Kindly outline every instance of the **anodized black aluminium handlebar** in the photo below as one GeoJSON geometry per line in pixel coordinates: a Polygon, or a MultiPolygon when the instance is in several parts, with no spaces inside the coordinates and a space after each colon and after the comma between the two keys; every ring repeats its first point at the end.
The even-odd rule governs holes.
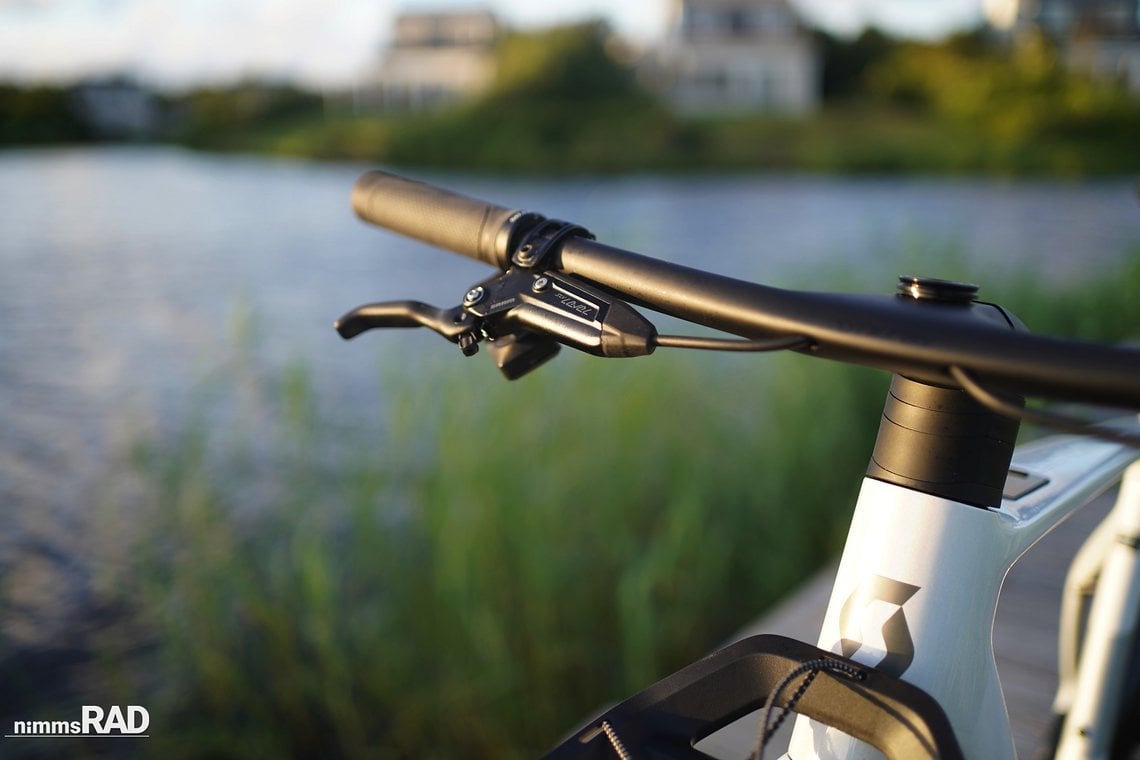
{"type": "MultiPolygon", "coordinates": [[[[738,280],[659,260],[580,237],[570,237],[560,242],[547,267],[576,276],[644,307],[750,339],[797,335],[811,341],[800,353],[888,370],[921,380],[955,387],[954,370],[965,371],[984,387],[1021,394],[1140,409],[1140,348],[1093,343],[1035,335],[1015,329],[1019,323],[1001,308],[990,304],[928,301],[897,295],[857,295],[792,291],[738,280]]],[[[529,215],[384,172],[371,170],[358,180],[352,192],[352,207],[363,220],[503,269],[509,267],[512,247],[529,215]]]]}

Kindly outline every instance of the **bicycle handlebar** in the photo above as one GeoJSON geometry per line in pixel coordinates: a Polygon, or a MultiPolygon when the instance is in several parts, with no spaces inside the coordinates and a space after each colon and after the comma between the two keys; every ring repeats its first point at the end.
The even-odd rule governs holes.
{"type": "Polygon", "coordinates": [[[750,338],[778,335],[804,335],[812,344],[799,352],[839,361],[872,366],[942,385],[957,386],[949,371],[952,366],[974,372],[980,382],[1018,393],[1076,401],[1140,408],[1140,349],[1039,336],[1013,329],[1020,324],[1002,308],[991,304],[925,302],[901,296],[835,294],[785,290],[715,275],[577,238],[567,241],[561,252],[561,270],[604,285],[629,299],[666,314],[750,338]]]}
{"type": "MultiPolygon", "coordinates": [[[[912,298],[900,295],[863,296],[785,290],[721,276],[622,250],[580,236],[561,240],[544,266],[585,280],[649,309],[751,339],[798,335],[811,341],[800,353],[880,368],[929,382],[958,387],[955,372],[968,371],[979,383],[1018,393],[1140,409],[1140,349],[1034,335],[1019,330],[1020,323],[997,305],[956,298],[945,301],[912,298]]],[[[356,213],[366,221],[505,270],[510,266],[512,247],[541,216],[516,211],[380,171],[370,171],[358,179],[351,198],[356,213]]]]}
{"type": "Polygon", "coordinates": [[[507,267],[510,232],[522,213],[380,170],[364,173],[355,184],[351,196],[353,210],[362,220],[502,269],[507,267]]]}

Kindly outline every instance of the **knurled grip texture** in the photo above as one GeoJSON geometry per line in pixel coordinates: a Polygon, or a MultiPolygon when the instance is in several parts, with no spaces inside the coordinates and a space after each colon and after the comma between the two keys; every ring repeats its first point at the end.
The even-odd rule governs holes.
{"type": "Polygon", "coordinates": [[[352,206],[356,214],[363,220],[424,242],[504,269],[509,265],[508,250],[509,222],[519,212],[379,170],[365,172],[356,182],[352,191],[352,206]]]}

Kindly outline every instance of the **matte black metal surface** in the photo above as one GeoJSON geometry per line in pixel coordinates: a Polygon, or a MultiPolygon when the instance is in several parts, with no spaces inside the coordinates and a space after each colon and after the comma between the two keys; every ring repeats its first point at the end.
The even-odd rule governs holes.
{"type": "Polygon", "coordinates": [[[957,386],[946,370],[952,365],[969,369],[984,383],[1022,394],[1140,408],[1140,348],[1098,344],[1034,335],[1013,330],[1015,323],[997,306],[980,303],[966,304],[927,302],[896,295],[857,295],[788,291],[707,273],[581,239],[571,239],[563,246],[561,261],[563,271],[588,279],[649,308],[741,336],[806,335],[814,344],[800,353],[875,367],[952,387],[957,386]]]}

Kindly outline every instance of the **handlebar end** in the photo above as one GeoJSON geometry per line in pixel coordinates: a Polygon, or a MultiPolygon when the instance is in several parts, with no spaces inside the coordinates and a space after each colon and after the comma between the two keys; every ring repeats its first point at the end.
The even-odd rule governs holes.
{"type": "Polygon", "coordinates": [[[351,197],[352,209],[362,220],[504,270],[510,265],[510,242],[517,222],[528,215],[521,211],[499,206],[380,170],[365,172],[355,183],[351,197]]]}

